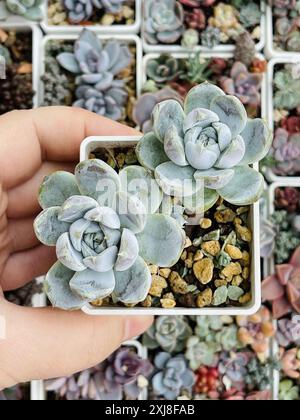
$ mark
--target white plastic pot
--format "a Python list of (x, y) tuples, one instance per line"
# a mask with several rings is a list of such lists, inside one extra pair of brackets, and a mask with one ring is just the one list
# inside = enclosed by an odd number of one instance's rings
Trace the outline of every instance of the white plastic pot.
[(136, 34), (139, 32), (141, 24), (141, 0), (135, 0), (135, 22), (130, 25), (123, 24), (105, 25), (97, 24), (99, 25), (91, 25), (87, 26), (81, 25), (50, 25), (48, 22), (48, 0), (45, 0), (44, 13), (44, 18), (41, 24), (42, 29), (48, 34), (76, 34), (80, 33), (83, 28), (87, 27), (97, 33), (106, 35), (107, 34)]
[[(276, 65), (285, 64), (300, 63), (300, 55), (295, 55), (291, 58), (292, 57), (285, 57), (281, 56), (273, 59), (269, 61), (268, 65), (267, 74), (267, 113), (268, 125), (272, 130), (274, 135), (275, 126), (274, 119), (274, 89), (273, 82), (275, 70)], [(282, 182), (287, 184), (296, 182), (297, 183), (300, 177), (294, 176), (289, 177), (283, 176), (279, 176), (274, 173), (270, 167), (265, 170), (265, 175), (270, 182)]]
[[(136, 49), (136, 55), (135, 59), (136, 63), (135, 69), (136, 83), (136, 92), (137, 98), (140, 94), (141, 90), (141, 73), (142, 51), (142, 47), (141, 42), (139, 37), (135, 35), (105, 35), (97, 34), (98, 38), (104, 41), (114, 39), (130, 45), (135, 45)], [(44, 85), (41, 79), (45, 72), (45, 63), (46, 51), (45, 49), (48, 42), (57, 40), (58, 41), (76, 41), (79, 35), (60, 35), (48, 35), (43, 37), (40, 48), (39, 60), (38, 95), (38, 103), (40, 106), (43, 105), (44, 93)]]
[(9, 21), (4, 23), (0, 22), (0, 28), (6, 31), (14, 31), (18, 33), (23, 33), (32, 32), (32, 88), (34, 92), (33, 102), (33, 106), (35, 109), (38, 105), (39, 76), (39, 48), (40, 42), (42, 38), (42, 32), (36, 24), (28, 22), (23, 21), (23, 22), (19, 20), (13, 23)]
[[(167, 53), (171, 52), (175, 53), (186, 52), (189, 50), (187, 48), (183, 47), (179, 44), (165, 44), (153, 45), (148, 43), (145, 38), (144, 33), (144, 29), (145, 23), (142, 18), (142, 24), (141, 22), (142, 32), (143, 48), (146, 53), (156, 52), (157, 53)], [(193, 48), (192, 52), (205, 52), (213, 54), (219, 52), (232, 52), (236, 49), (234, 44), (220, 44), (212, 48), (204, 47), (200, 45), (194, 48)], [(259, 52), (264, 48), (265, 44), (265, 32), (266, 34), (265, 25), (266, 22), (265, 17), (265, 5), (264, 1), (261, 1), (261, 24), (260, 22), (261, 30), (261, 36), (260, 40), (256, 45), (256, 50)], [(142, 0), (142, 12), (143, 12), (144, 3), (149, 0)], [(143, 17), (144, 13), (142, 13)]]
[[(135, 307), (137, 308), (111, 307), (95, 307), (90, 304), (86, 305), (83, 309), (84, 312), (90, 315), (182, 315), (244, 315), (246, 316), (255, 314), (259, 310), (261, 303), (261, 277), (260, 254), (260, 234), (259, 211), (259, 202), (251, 206), (250, 222), (250, 226), (253, 232), (253, 237), (251, 255), (252, 259), (251, 276), (252, 301), (246, 306), (242, 307), (210, 308), (199, 309), (178, 307), (173, 309)], [(89, 137), (83, 141), (81, 148), (80, 159), (81, 161), (89, 159), (90, 154), (98, 148), (128, 148), (136, 145), (141, 137)], [(257, 165), (254, 169), (258, 170)]]

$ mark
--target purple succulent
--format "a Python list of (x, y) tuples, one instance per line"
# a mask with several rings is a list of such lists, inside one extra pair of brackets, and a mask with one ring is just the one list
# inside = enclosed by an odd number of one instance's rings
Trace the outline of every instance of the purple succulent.
[(223, 380), (224, 384), (230, 383), (230, 387), (233, 387), (239, 390), (243, 390), (244, 389), (246, 374), (247, 376), (247, 366), (251, 358), (251, 352), (245, 352), (231, 353), (223, 352), (220, 356), (219, 364), (218, 366), (220, 374), (223, 376)]
[(154, 107), (159, 103), (166, 100), (174, 99), (183, 104), (183, 101), (180, 95), (174, 90), (168, 87), (158, 91), (154, 93), (146, 93), (142, 95), (138, 101), (137, 101), (133, 110), (133, 119), (136, 124), (140, 127), (141, 131), (145, 134), (152, 130), (152, 123), (151, 118)]
[(290, 135), (288, 131), (283, 128), (277, 128), (274, 137), (272, 149), (272, 154), (276, 161), (276, 165), (274, 168), (274, 172), (279, 175), (292, 175), (296, 174), (300, 172), (300, 133), (295, 133)]
[(280, 346), (286, 348), (293, 344), (296, 344), (299, 348), (300, 344), (300, 322), (295, 316), (295, 319), (289, 320), (291, 319), (285, 318), (284, 318), (278, 321), (277, 326), (277, 332), (276, 337), (278, 342)]
[(239, 98), (244, 105), (248, 105), (256, 107), (259, 106), (261, 97), (260, 91), (261, 87), (262, 79), (263, 75), (260, 73), (250, 73), (247, 68), (243, 63), (239, 62), (235, 62), (233, 66), (229, 77), (221, 77), (220, 82), (221, 87), (227, 94), (235, 96)]

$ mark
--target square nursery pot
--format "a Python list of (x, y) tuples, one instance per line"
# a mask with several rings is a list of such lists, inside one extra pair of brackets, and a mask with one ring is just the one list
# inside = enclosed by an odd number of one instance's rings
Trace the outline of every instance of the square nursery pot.
[[(259, 309), (261, 305), (261, 276), (260, 253), (260, 240), (259, 203), (257, 202), (251, 206), (249, 221), (249, 226), (252, 230), (253, 236), (251, 247), (251, 274), (250, 278), (251, 284), (252, 299), (247, 305), (239, 307), (211, 308), (203, 308), (205, 309), (195, 308), (177, 307), (173, 309), (136, 307), (132, 308), (103, 306), (99, 308), (89, 304), (83, 307), (83, 311), (88, 314), (97, 316), (102, 315), (214, 315), (218, 316), (229, 315), (231, 316), (242, 315), (246, 316), (255, 314)], [(102, 148), (108, 149), (115, 148), (121, 149), (136, 146), (141, 137), (88, 137), (83, 142), (81, 146), (80, 159), (82, 161), (89, 159), (91, 154), (97, 149)], [(258, 165), (253, 167), (258, 171)]]
[[(38, 88), (38, 102), (39, 106), (43, 106), (44, 102), (44, 84), (42, 78), (45, 73), (45, 69), (46, 47), (49, 42), (54, 41), (59, 41), (74, 42), (79, 38), (79, 33), (77, 34), (55, 34), (46, 36), (42, 38), (39, 59), (39, 65)], [(116, 40), (120, 41), (129, 45), (133, 45), (136, 49), (135, 60), (135, 70), (136, 92), (136, 97), (139, 97), (141, 90), (141, 70), (140, 68), (142, 60), (142, 45), (140, 39), (137, 35), (123, 35), (125, 34), (118, 35), (114, 34), (110, 35), (105, 35), (97, 34), (98, 38), (104, 41), (112, 40)], [(82, 28), (78, 31), (81, 32)]]
[[(38, 381), (31, 381), (31, 395), (30, 399), (34, 401), (47, 401), (47, 391), (45, 388), (45, 380), (40, 380)], [(123, 343), (121, 347), (128, 347), (134, 349), (139, 357), (143, 359), (147, 359), (147, 350), (139, 341), (135, 340), (131, 340)], [(148, 394), (147, 386), (141, 392), (137, 400), (147, 400)]]
[(300, 60), (300, 52), (290, 51), (285, 51), (277, 48), (274, 44), (274, 31), (273, 8), (267, 4), (266, 9), (266, 17), (265, 34), (266, 42), (265, 49), (265, 53), (268, 59), (277, 58), (287, 58), (292, 60), (296, 58), (297, 54), (299, 54), (298, 61)]
[[(291, 64), (295, 64), (300, 62), (300, 56), (294, 55), (289, 57), (285, 56), (281, 56), (276, 58), (271, 59), (268, 63), (267, 70), (267, 79), (266, 83), (267, 97), (267, 110), (266, 114), (268, 122), (269, 127), (272, 131), (273, 136), (275, 131), (274, 112), (274, 87), (273, 83), (275, 71), (277, 65)], [(265, 174), (269, 182), (273, 182), (286, 183), (285, 186), (291, 186), (291, 184), (299, 182), (300, 176), (289, 176), (291, 177), (277, 175), (273, 172), (272, 168), (265, 168)]]
[[(142, 0), (142, 17), (141, 28), (144, 52), (149, 53), (153, 52), (160, 53), (168, 53), (172, 52), (176, 53), (181, 52), (186, 52), (188, 49), (180, 44), (180, 40), (175, 44), (151, 44), (146, 41), (144, 34), (145, 23), (143, 19), (144, 13), (144, 8), (147, 0)], [(234, 52), (235, 48), (235, 44), (230, 43), (226, 44), (219, 44), (212, 48), (202, 46), (200, 40), (200, 44), (192, 49), (192, 52), (207, 52), (211, 53), (218, 52)], [(264, 0), (261, 0), (261, 19), (260, 23), (261, 31), (260, 41), (256, 43), (256, 49), (259, 53), (265, 46), (266, 23), (265, 8), (265, 4)], [(222, 1), (217, 1), (220, 3)]]
[(18, 33), (31, 33), (32, 39), (32, 88), (34, 92), (33, 101), (33, 108), (37, 108), (38, 106), (39, 77), (39, 45), (42, 38), (42, 33), (39, 27), (35, 24), (21, 19), (17, 19), (16, 21), (12, 22), (13, 21), (1, 22), (0, 20), (0, 29), (3, 29), (5, 31), (14, 31)]
[(103, 34), (136, 34), (139, 32), (141, 25), (141, 0), (134, 0), (135, 8), (135, 16), (134, 23), (130, 24), (123, 24), (101, 25), (102, 24), (88, 25), (88, 26), (80, 24), (74, 25), (64, 25), (60, 24), (58, 25), (54, 25), (49, 22), (48, 11), (50, 0), (45, 0), (44, 13), (44, 18), (40, 25), (46, 34), (78, 34), (85, 26), (93, 30), (98, 33)]

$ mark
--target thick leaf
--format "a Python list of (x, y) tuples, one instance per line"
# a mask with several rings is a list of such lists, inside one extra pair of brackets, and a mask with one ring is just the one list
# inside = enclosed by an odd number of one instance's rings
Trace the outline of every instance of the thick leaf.
[(200, 189), (195, 195), (188, 197), (184, 197), (183, 201), (183, 205), (189, 213), (197, 215), (203, 217), (205, 212), (214, 206), (219, 199), (219, 195), (217, 191), (210, 189), (205, 188), (204, 190)]
[(148, 216), (146, 227), (143, 232), (137, 235), (140, 249), (140, 256), (148, 263), (160, 266), (161, 267), (171, 267), (177, 263), (182, 253), (184, 247), (186, 236), (184, 231), (176, 221), (169, 216), (158, 214)]
[(55, 246), (57, 241), (61, 235), (69, 230), (70, 224), (59, 220), (58, 216), (60, 212), (60, 207), (52, 207), (41, 212), (37, 217), (34, 222), (34, 230), (37, 237), (39, 241), (45, 245), (50, 246)]
[(217, 97), (213, 100), (211, 106), (211, 110), (215, 112), (220, 118), (220, 122), (226, 124), (230, 128), (233, 139), (245, 129), (247, 122), (247, 113), (244, 107), (237, 97), (227, 95)]
[(140, 233), (144, 228), (146, 223), (147, 217), (147, 211), (142, 202), (138, 198), (123, 191), (120, 191), (117, 195), (117, 211), (119, 215), (122, 227), (130, 230), (134, 233)]
[(117, 260), (115, 266), (115, 271), (125, 271), (129, 269), (135, 262), (139, 254), (139, 245), (136, 237), (133, 232), (128, 229), (124, 229), (122, 233), (121, 242)]
[(59, 171), (45, 177), (43, 182), (40, 188), (38, 197), (39, 203), (43, 209), (58, 206), (62, 206), (67, 199), (72, 196), (80, 195), (76, 180), (74, 175), (70, 173), (62, 171)]
[(238, 134), (237, 138), (233, 139), (231, 143), (227, 149), (223, 152), (215, 165), (216, 168), (223, 169), (227, 169), (232, 168), (238, 165), (241, 161), (245, 153), (245, 144), (243, 138), (239, 135)]
[(191, 166), (184, 167), (180, 167), (176, 165), (172, 162), (166, 162), (157, 167), (155, 171), (155, 178), (165, 194), (177, 197), (187, 196), (191, 195), (197, 191), (197, 186), (194, 177), (195, 170)]
[(171, 126), (167, 131), (165, 136), (164, 147), (165, 152), (169, 159), (174, 163), (179, 166), (187, 166), (188, 164), (185, 156), (184, 141), (182, 137), (181, 138), (175, 126)]
[(116, 284), (115, 288), (114, 293), (116, 300), (126, 304), (136, 304), (140, 302), (144, 301), (147, 296), (151, 286), (152, 280), (150, 271), (144, 260), (140, 257), (138, 257), (134, 265), (128, 270), (121, 272), (115, 272)]
[(164, 146), (156, 136), (155, 134), (151, 132), (145, 135), (138, 143), (136, 150), (137, 157), (139, 161), (142, 166), (153, 171), (162, 163), (169, 161), (169, 159), (166, 154), (164, 150)]
[(216, 163), (220, 155), (220, 151), (217, 144), (208, 145), (204, 143), (199, 142), (194, 144), (195, 143), (188, 142), (185, 149), (187, 158), (190, 164), (194, 169), (203, 170), (207, 170), (213, 167)]
[(166, 133), (170, 126), (174, 126), (177, 130), (179, 136), (183, 137), (182, 129), (185, 116), (184, 112), (180, 103), (175, 100), (166, 100), (156, 105), (154, 109), (152, 114), (153, 122), (153, 129), (155, 134), (160, 141), (164, 143)]
[(249, 205), (254, 203), (259, 200), (263, 192), (264, 188), (264, 179), (262, 175), (253, 169), (247, 166), (242, 166), (234, 168), (235, 174), (231, 181), (223, 188), (218, 190), (219, 195), (230, 203), (236, 205), (240, 206)]
[(68, 71), (72, 73), (79, 74), (80, 72), (80, 68), (78, 63), (73, 53), (64, 52), (64, 53), (59, 54), (56, 58), (56, 59), (61, 66)]
[(114, 266), (116, 262), (118, 253), (118, 248), (115, 246), (111, 246), (113, 247), (108, 248), (100, 254), (96, 256), (88, 257), (83, 260), (85, 266), (94, 271), (102, 273), (105, 273), (113, 269)]
[(79, 163), (76, 168), (75, 173), (77, 183), (82, 194), (94, 198), (102, 206), (113, 207), (116, 192), (120, 191), (120, 181), (118, 175), (109, 165), (102, 161), (97, 159), (92, 159)]
[(98, 207), (98, 203), (93, 199), (89, 197), (80, 195), (78, 196), (73, 196), (67, 199), (61, 207), (60, 212), (58, 218), (62, 221), (72, 223), (79, 219), (83, 218), (86, 213), (93, 208)]
[(147, 213), (155, 213), (159, 207), (162, 201), (163, 194), (156, 181), (151, 171), (148, 170), (140, 166), (129, 166), (119, 172), (119, 175), (123, 191), (126, 191), (131, 194), (138, 198), (143, 204), (146, 209)]
[(212, 124), (213, 127), (216, 131), (218, 135), (218, 144), (221, 151), (224, 151), (230, 144), (232, 139), (232, 135), (230, 130), (228, 126), (222, 123), (217, 122)]
[(245, 154), (243, 159), (240, 164), (241, 165), (253, 164), (261, 160), (267, 155), (272, 144), (272, 136), (270, 131), (266, 123), (261, 119), (256, 119), (252, 120), (248, 120), (246, 127), (241, 135), (243, 137), (246, 148)]
[[(69, 231), (70, 237), (71, 242), (73, 246), (78, 252), (82, 252), (82, 242), (83, 236), (86, 230), (91, 224), (92, 223), (87, 220), (83, 219), (78, 219), (77, 221), (72, 224)], [(100, 228), (98, 225), (98, 230), (100, 230)]]
[(202, 108), (197, 108), (188, 114), (184, 122), (184, 133), (195, 127), (204, 128), (208, 127), (212, 124), (218, 122), (219, 122), (219, 118), (217, 114), (214, 112), (208, 109)]
[(204, 181), (204, 187), (207, 188), (216, 190), (224, 187), (230, 182), (234, 175), (234, 171), (235, 170), (231, 169), (220, 170), (212, 168), (212, 169), (205, 171), (197, 171), (194, 176), (195, 176), (195, 179)]
[(61, 309), (68, 310), (74, 310), (81, 309), (87, 302), (76, 295), (72, 292), (69, 285), (70, 281), (74, 275), (74, 272), (70, 270), (63, 265), (57, 261), (49, 271), (46, 276), (44, 284), (44, 290), (53, 306)]
[(102, 230), (105, 236), (105, 239), (108, 247), (109, 247), (120, 244), (119, 243), (121, 238), (121, 234), (120, 230), (112, 229), (102, 226)]
[(97, 272), (87, 269), (87, 270), (75, 274), (70, 282), (70, 287), (73, 292), (77, 295), (86, 300), (90, 302), (100, 299), (103, 299), (111, 294), (114, 290), (115, 286), (115, 279), (114, 272), (111, 270), (105, 273)]
[(190, 90), (186, 98), (184, 108), (186, 114), (188, 114), (195, 109), (200, 108), (205, 108), (210, 109), (211, 104), (214, 99), (219, 96), (223, 96), (225, 95), (223, 91), (215, 85), (206, 82), (197, 86)]
[(86, 219), (93, 222), (97, 222), (111, 229), (119, 229), (121, 225), (119, 216), (118, 215), (114, 210), (108, 207), (104, 207), (98, 206), (97, 207), (87, 212), (84, 217)]
[(58, 260), (66, 267), (75, 272), (79, 271), (83, 271), (87, 268), (83, 262), (83, 257), (81, 253), (75, 250), (70, 240), (69, 233), (65, 233), (61, 235), (56, 244), (56, 252)]

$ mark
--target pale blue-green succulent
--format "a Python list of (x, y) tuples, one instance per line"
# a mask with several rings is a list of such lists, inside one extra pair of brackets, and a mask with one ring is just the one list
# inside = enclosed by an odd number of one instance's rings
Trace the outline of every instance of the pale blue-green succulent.
[(237, 97), (227, 95), (218, 87), (207, 82), (194, 87), (188, 94), (183, 108), (176, 100), (165, 101), (155, 106), (153, 113), (153, 132), (145, 136), (140, 142), (137, 148), (137, 155), (141, 165), (155, 172), (155, 177), (165, 194), (179, 197), (187, 209), (193, 211), (200, 209), (205, 210), (214, 205), (219, 196), (231, 203), (237, 205), (249, 205), (258, 200), (264, 188), (264, 181), (263, 176), (249, 166), (258, 162), (267, 155), (272, 141), (270, 133), (264, 121), (260, 119), (248, 120), (246, 110)]
[(37, 21), (41, 20), (43, 16), (42, 7), (41, 7), (44, 2), (44, 0), (5, 0), (6, 7), (8, 11), (12, 14), (17, 15), (19, 15), (29, 20)]
[(185, 234), (179, 224), (171, 217), (156, 213), (162, 201), (162, 192), (153, 180), (151, 172), (139, 167), (127, 167), (118, 174), (103, 161), (95, 159), (82, 162), (76, 167), (75, 175), (64, 172), (57, 172), (45, 178), (39, 193), (39, 201), (43, 211), (35, 220), (34, 227), (37, 237), (43, 244), (55, 247), (58, 261), (49, 271), (45, 280), (45, 290), (53, 306), (69, 310), (81, 308), (87, 303), (110, 296), (115, 300), (127, 304), (137, 304), (145, 299), (151, 286), (151, 275), (147, 264), (151, 263), (162, 267), (171, 267), (177, 262), (184, 248)]

